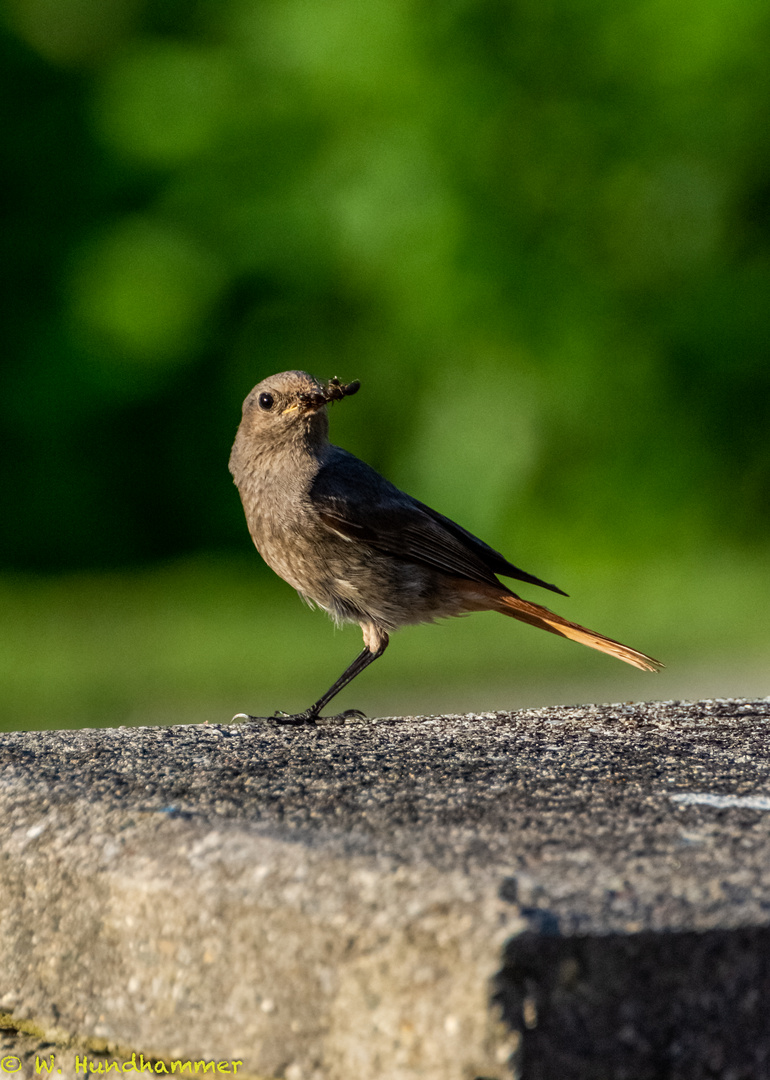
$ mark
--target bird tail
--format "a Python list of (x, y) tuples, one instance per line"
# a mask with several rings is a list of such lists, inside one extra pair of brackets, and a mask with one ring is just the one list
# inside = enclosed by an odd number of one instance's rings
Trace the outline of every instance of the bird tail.
[(663, 667), (662, 663), (638, 651), (565, 619), (540, 605), (526, 601), (512, 594), (498, 593), (495, 599), (494, 610), (550, 632), (570, 639), (613, 656), (642, 670), (657, 671)]

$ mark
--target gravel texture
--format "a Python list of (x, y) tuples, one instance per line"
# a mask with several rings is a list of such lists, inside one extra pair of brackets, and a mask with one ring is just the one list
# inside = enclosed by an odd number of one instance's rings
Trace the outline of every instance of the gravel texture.
[(260, 724), (21, 733), (0, 735), (0, 1008), (6, 1033), (24, 1025), (42, 1043), (154, 1060), (241, 1060), (237, 1074), (303, 1080), (510, 1077), (723, 1077), (727, 1080), (770, 1076), (770, 805), (769, 699), (571, 707), (480, 715), (354, 720), (311, 728)]

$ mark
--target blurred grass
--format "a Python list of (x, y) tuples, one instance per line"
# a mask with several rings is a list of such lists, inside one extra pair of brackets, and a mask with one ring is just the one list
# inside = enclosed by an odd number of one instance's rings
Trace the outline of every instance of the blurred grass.
[[(262, 573), (257, 560), (202, 558), (128, 572), (54, 577), (4, 576), (0, 581), (0, 728), (7, 730), (153, 723), (226, 722), (239, 710), (268, 715), (276, 709), (299, 710), (314, 701), (361, 649), (358, 627), (336, 631), (322, 613), (307, 611), (289, 588)], [(621, 700), (770, 693), (770, 676), (765, 675), (770, 629), (765, 610), (770, 576), (767, 559), (759, 553), (753, 561), (723, 554), (697, 563), (654, 561), (637, 567), (574, 569), (556, 578), (574, 594), (553, 604), (559, 612), (655, 655), (668, 665), (660, 676), (645, 675), (584, 648), (491, 614), (405, 630), (394, 636), (388, 654), (339, 697), (339, 708), (360, 707), (370, 715), (498, 708), (586, 700)]]

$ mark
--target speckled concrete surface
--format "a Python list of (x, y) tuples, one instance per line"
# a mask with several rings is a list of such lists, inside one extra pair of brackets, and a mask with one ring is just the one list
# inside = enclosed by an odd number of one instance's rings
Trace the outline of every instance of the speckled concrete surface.
[[(507, 714), (356, 721), (308, 729), (270, 724), (28, 733), (0, 735), (0, 1012), (34, 1023), (42, 1038), (93, 1040), (163, 1059), (242, 1060), (241, 1072), (296, 1080), (351, 1077), (428, 1078), (521, 1077), (572, 1076), (764, 1076), (762, 1036), (754, 1038), (752, 1073), (716, 1030), (729, 1010), (705, 1010), (713, 1042), (677, 1040), (676, 1024), (664, 1033), (641, 999), (661, 997), (653, 974), (670, 955), (668, 993), (675, 996), (695, 977), (687, 964), (699, 956), (724, 972), (709, 991), (712, 1005), (722, 986), (742, 987), (740, 1018), (751, 1032), (762, 1010), (770, 917), (770, 699), (541, 709)], [(589, 1007), (609, 986), (628, 1016)], [(588, 1071), (593, 1046), (602, 1045), (603, 1071)], [(697, 1001), (678, 1022), (697, 1032)]]

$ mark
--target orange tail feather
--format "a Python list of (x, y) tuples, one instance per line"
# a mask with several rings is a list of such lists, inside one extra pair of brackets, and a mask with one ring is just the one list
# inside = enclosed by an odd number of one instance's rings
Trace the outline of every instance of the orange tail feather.
[(573, 640), (622, 660), (642, 670), (657, 671), (663, 667), (662, 663), (638, 651), (565, 619), (540, 605), (528, 602), (512, 594), (498, 594), (493, 610), (553, 633)]

